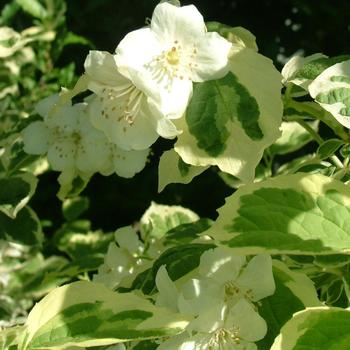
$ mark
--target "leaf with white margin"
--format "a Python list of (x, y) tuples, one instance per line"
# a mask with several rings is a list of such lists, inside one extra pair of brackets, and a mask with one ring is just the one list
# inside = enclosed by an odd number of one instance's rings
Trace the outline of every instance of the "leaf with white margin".
[(15, 327), (7, 328), (0, 330), (0, 350), (7, 350), (14, 347), (18, 345), (20, 335), (21, 335), (25, 327), (21, 326), (17, 326)]
[(19, 243), (24, 245), (31, 246), (41, 245), (44, 239), (44, 238), (39, 219), (33, 210), (26, 206), (16, 215), (16, 218), (12, 219), (6, 215), (0, 212), (0, 238), (10, 242)]
[(344, 309), (332, 307), (317, 307), (313, 308), (308, 308), (295, 314), (293, 318), (285, 324), (281, 331), (280, 335), (276, 339), (270, 350), (348, 350), (350, 347), (350, 311)]
[(196, 167), (191, 165), (184, 162), (174, 150), (170, 150), (165, 152), (164, 152), (160, 159), (159, 165), (158, 188), (158, 192), (160, 192), (169, 184), (174, 183), (178, 183), (187, 184), (191, 182), (193, 178), (199, 175), (209, 167)]
[(310, 69), (311, 65), (308, 64), (321, 58), (324, 59), (328, 58), (327, 56), (320, 53), (318, 53), (305, 57), (298, 55), (293, 56), (284, 66), (281, 72), (283, 79), (282, 81), (285, 86), (289, 83), (292, 83), (301, 87), (305, 90), (312, 80), (310, 80)]
[(229, 246), (243, 254), (257, 254), (261, 253), (278, 254), (294, 254), (313, 255), (350, 253), (350, 188), (339, 181), (320, 174), (300, 174), (283, 175), (261, 182), (240, 187), (235, 193), (226, 199), (225, 205), (218, 210), (219, 217), (210, 229), (202, 234), (212, 236), (215, 242)]
[(335, 117), (339, 123), (348, 128), (350, 128), (350, 60), (348, 60), (334, 65), (325, 70), (310, 84), (309, 89), (310, 94), (321, 106)]
[(350, 55), (342, 55), (333, 57), (329, 57), (322, 54), (318, 53), (307, 57), (297, 56), (292, 57), (286, 64), (282, 70), (283, 80), (284, 85), (291, 83), (300, 89), (291, 88), (291, 95), (295, 97), (306, 95), (308, 91), (308, 87), (316, 77), (329, 67), (337, 63), (348, 60), (350, 57)]
[(281, 85), (281, 78), (280, 74), (273, 65), (271, 60), (249, 49), (242, 49), (230, 57), (230, 73), (221, 79), (198, 84), (194, 86), (193, 96), (186, 113), (186, 117), (179, 120), (178, 127), (183, 130), (175, 146), (175, 150), (186, 163), (197, 166), (217, 165), (221, 170), (237, 177), (246, 183), (253, 180), (256, 166), (261, 159), (264, 149), (271, 145), (280, 135), (279, 127), (282, 119), (282, 104), (280, 95)]
[[(281, 155), (290, 153), (295, 151), (301, 148), (313, 140), (312, 136), (299, 123), (295, 121), (289, 122), (283, 122), (281, 126), (282, 135), (269, 149), (272, 154)], [(318, 121), (311, 122), (307, 122), (311, 128), (317, 132), (318, 128)]]
[(39, 302), (35, 306), (29, 314), (26, 324), (26, 330), (20, 348), (22, 350), (61, 347), (65, 347), (73, 345), (85, 347), (108, 345), (127, 341), (147, 339), (174, 335), (182, 331), (189, 321), (181, 315), (172, 313), (166, 309), (157, 307), (147, 300), (132, 293), (119, 294), (108, 289), (101, 284), (84, 281), (79, 281), (55, 289)]
[(303, 310), (306, 307), (313, 307), (322, 305), (317, 296), (317, 292), (312, 281), (303, 273), (292, 271), (282, 262), (278, 260), (273, 260), (273, 272), (276, 289), (274, 294), (260, 301), (259, 310), (259, 314), (264, 318), (268, 325), (268, 330), (267, 334), (258, 344), (259, 350), (269, 350), (275, 338), (280, 332), (281, 327), (292, 317), (295, 312)]
[(229, 41), (235, 44), (252, 49), (257, 52), (258, 51), (258, 47), (256, 43), (256, 38), (251, 32), (246, 29), (242, 27), (233, 27), (214, 21), (206, 22), (206, 27), (209, 32), (214, 31), (218, 33)]
[(157, 238), (161, 238), (167, 232), (171, 229), (178, 226), (182, 224), (189, 223), (199, 220), (199, 216), (192, 211), (186, 208), (179, 206), (170, 206), (159, 204), (152, 202), (150, 207), (147, 210), (142, 217), (140, 221), (140, 225), (141, 235), (144, 237), (149, 236)]
[(0, 212), (2, 212), (11, 218), (14, 219), (19, 211), (25, 206), (33, 195), (35, 191), (38, 181), (36, 177), (29, 173), (24, 173), (8, 178), (0, 179)]

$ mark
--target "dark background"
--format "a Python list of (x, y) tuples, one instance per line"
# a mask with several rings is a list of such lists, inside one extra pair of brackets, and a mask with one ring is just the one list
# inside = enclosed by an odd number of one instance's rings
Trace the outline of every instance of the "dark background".
[[(281, 69), (283, 60), (299, 50), (306, 55), (322, 51), (329, 56), (350, 53), (350, 0), (321, 1), (303, 0), (247, 0), (227, 1), (202, 0), (200, 1), (182, 1), (182, 5), (194, 3), (207, 21), (217, 21), (233, 26), (242, 26), (251, 31), (256, 37), (260, 52), (274, 60), (277, 68)], [(155, 144), (150, 162), (142, 172), (132, 179), (121, 179), (116, 176), (104, 177), (96, 174), (82, 194), (90, 198), (91, 206), (85, 217), (91, 220), (94, 228), (102, 228), (106, 230), (113, 230), (121, 226), (130, 224), (139, 219), (152, 200), (159, 203), (180, 204), (196, 211), (199, 215), (216, 218), (216, 209), (224, 204), (224, 197), (234, 192), (219, 177), (215, 168), (210, 169), (187, 185), (169, 185), (161, 194), (157, 194), (157, 162), (162, 151), (171, 147), (171, 142), (162, 140)], [(95, 49), (113, 51), (125, 34), (144, 25), (146, 17), (150, 18), (153, 10), (158, 1), (149, 0), (68, 0), (67, 23), (70, 30), (91, 40)], [(52, 172), (41, 176), (38, 190), (32, 205), (43, 219), (50, 219), (57, 227), (62, 220), (60, 203), (54, 194), (58, 191), (57, 174)], [(76, 63), (77, 73), (82, 73), (84, 61), (89, 49), (85, 46), (67, 46), (57, 64), (64, 65), (72, 61)]]

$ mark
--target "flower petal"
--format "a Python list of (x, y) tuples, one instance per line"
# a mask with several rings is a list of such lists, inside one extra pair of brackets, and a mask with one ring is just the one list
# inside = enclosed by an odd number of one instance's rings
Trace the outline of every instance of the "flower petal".
[(257, 341), (263, 338), (266, 334), (267, 330), (267, 326), (265, 320), (256, 312), (251, 304), (245, 299), (240, 299), (229, 311), (227, 317), (225, 321), (225, 328), (229, 329), (236, 328), (240, 330), (238, 336), (244, 340), (251, 342)]
[[(113, 55), (105, 51), (91, 50), (86, 58), (84, 65), (86, 72), (94, 82), (103, 85), (112, 86), (116, 86), (125, 84), (128, 82), (126, 78), (119, 73), (115, 60)], [(93, 88), (92, 91), (96, 92)]]
[(156, 285), (159, 292), (156, 298), (156, 306), (163, 306), (168, 308), (175, 312), (179, 311), (177, 307), (177, 302), (179, 294), (177, 289), (174, 283), (170, 278), (166, 269), (166, 265), (162, 265), (159, 269), (156, 275)]
[(75, 167), (75, 161), (76, 145), (72, 139), (61, 138), (54, 141), (52, 145), (49, 147), (47, 156), (49, 164), (51, 165), (52, 169), (58, 171), (62, 171), (70, 169)]
[(187, 330), (191, 332), (194, 331), (196, 332), (211, 333), (224, 326), (224, 320), (227, 308), (227, 306), (223, 302), (214, 304), (209, 308), (204, 309), (195, 320), (191, 321), (187, 327)]
[(271, 256), (265, 254), (261, 254), (256, 256), (250, 260), (248, 264), (236, 281), (238, 285), (243, 287), (247, 290), (251, 290), (251, 301), (257, 301), (271, 295), (275, 292), (275, 284), (272, 271), (272, 261)]
[(108, 249), (105, 259), (105, 264), (111, 268), (112, 269), (118, 270), (120, 273), (130, 266), (132, 263), (129, 256), (125, 250), (121, 248), (117, 247), (117, 246), (113, 241), (111, 244), (110, 242)]
[(179, 334), (171, 337), (162, 343), (157, 347), (157, 350), (199, 350), (196, 346), (196, 342), (190, 338), (188, 333), (187, 332), (183, 332)]
[(220, 304), (224, 299), (224, 289), (222, 285), (217, 283), (211, 279), (192, 279), (184, 284), (181, 289), (181, 295), (180, 293), (178, 304), (180, 312), (184, 313), (188, 313), (194, 315), (198, 315), (202, 313), (206, 310), (210, 308), (214, 305)]
[[(89, 104), (89, 111), (90, 119), (94, 127), (100, 130), (105, 134), (109, 141), (113, 143), (123, 150), (144, 150), (154, 143), (158, 137), (158, 135), (155, 130), (148, 117), (147, 113), (151, 113), (145, 108), (148, 107), (141, 103), (140, 112), (137, 114), (132, 123), (127, 121), (123, 113), (118, 110), (120, 106), (121, 101), (119, 100), (108, 106), (110, 110), (114, 110), (116, 111), (107, 115), (104, 111), (102, 103), (96, 98)], [(142, 111), (143, 107), (147, 111)]]
[(113, 156), (114, 169), (117, 175), (126, 178), (130, 178), (143, 169), (146, 163), (149, 152), (149, 149), (147, 149), (136, 151), (126, 151), (119, 149), (115, 145), (114, 149)]
[(198, 41), (197, 46), (197, 53), (195, 59), (196, 66), (192, 73), (192, 80), (195, 82), (201, 82), (209, 80), (216, 79), (220, 78), (227, 74), (229, 69), (228, 64), (228, 57), (232, 44), (217, 33), (211, 32), (205, 35), (202, 39)]
[(217, 248), (208, 250), (202, 254), (199, 267), (199, 271), (202, 276), (208, 277), (213, 279), (220, 283), (224, 283), (228, 281), (236, 279), (240, 271), (246, 260), (245, 256), (238, 255), (232, 252), (229, 248), (223, 247), (219, 247)]
[(157, 35), (160, 40), (171, 43), (176, 40), (180, 42), (183, 40), (186, 42), (192, 39), (196, 40), (205, 33), (206, 29), (203, 17), (194, 5), (178, 7), (165, 2), (156, 6), (152, 17), (151, 28)]
[(85, 111), (85, 105), (81, 104), (76, 105), (82, 107), (80, 111), (79, 120), (79, 127), (80, 141), (77, 148), (76, 163), (77, 168), (82, 172), (93, 173), (97, 172), (105, 168), (105, 164), (111, 161), (112, 155), (110, 144), (103, 133), (92, 126), (89, 118)]
[(35, 107), (35, 111), (41, 116), (45, 118), (53, 107), (59, 100), (59, 94), (54, 94), (39, 101)]
[(43, 155), (48, 151), (50, 136), (50, 132), (44, 122), (40, 121), (36, 121), (28, 125), (22, 132), (23, 141), (24, 145), (24, 151), (29, 154), (39, 155)]
[(142, 248), (142, 244), (138, 237), (138, 236), (135, 230), (130, 226), (124, 226), (126, 227), (119, 228), (115, 233), (115, 238), (117, 242), (120, 247), (125, 249), (131, 254), (140, 252), (140, 248)]
[(143, 28), (131, 32), (126, 35), (119, 44), (116, 49), (115, 60), (120, 72), (127, 78), (131, 79), (129, 70), (133, 69), (137, 71), (144, 68), (144, 65), (151, 62), (154, 58), (160, 54), (162, 50), (162, 46), (155, 35), (150, 28)]

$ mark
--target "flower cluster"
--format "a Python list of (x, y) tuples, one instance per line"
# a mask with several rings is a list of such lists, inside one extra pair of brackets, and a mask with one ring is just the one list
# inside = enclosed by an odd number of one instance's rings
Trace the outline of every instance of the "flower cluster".
[(99, 267), (98, 272), (93, 278), (94, 281), (104, 284), (110, 289), (114, 289), (122, 285), (128, 284), (129, 280), (148, 266), (143, 258), (143, 254), (145, 253), (145, 245), (140, 241), (136, 232), (130, 225), (119, 229), (115, 233), (115, 240), (117, 244), (113, 242), (109, 245), (107, 253), (104, 260), (104, 264)]
[(246, 256), (236, 255), (230, 248), (224, 247), (209, 250), (202, 254), (196, 278), (192, 278), (180, 285), (172, 282), (164, 265), (159, 269), (156, 278), (156, 282), (159, 293), (156, 298), (156, 305), (167, 307), (174, 311), (192, 316), (193, 320), (188, 325), (184, 332), (168, 339), (161, 343), (157, 350), (176, 350), (180, 349), (193, 350), (213, 349), (252, 350), (257, 349), (255, 342), (263, 338), (268, 330), (265, 320), (258, 314), (256, 302), (274, 293), (275, 287), (272, 271), (272, 264), (271, 257), (267, 255), (258, 255), (248, 260)]
[(228, 55), (232, 44), (215, 32), (208, 33), (202, 16), (193, 5), (178, 7), (167, 2), (163, 2), (155, 7), (150, 26), (128, 33), (117, 47), (115, 54), (102, 51), (90, 51), (85, 61), (84, 85), (70, 92), (70, 98), (87, 89), (93, 93), (82, 103), (72, 105), (64, 99), (60, 99), (56, 96), (50, 97), (40, 103), (37, 110), (44, 120), (30, 125), (23, 132), (25, 151), (30, 154), (47, 154), (50, 165), (54, 170), (61, 171), (61, 184), (69, 183), (74, 177), (89, 178), (95, 171), (107, 176), (114, 172), (123, 177), (130, 177), (143, 168), (145, 164), (149, 148), (159, 137), (174, 138), (180, 133), (174, 122), (183, 116), (192, 95), (192, 83), (220, 78), (228, 72)]

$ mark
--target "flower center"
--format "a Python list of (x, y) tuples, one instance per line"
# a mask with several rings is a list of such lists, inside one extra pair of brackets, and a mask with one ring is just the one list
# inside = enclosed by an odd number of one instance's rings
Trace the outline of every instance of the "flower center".
[(144, 93), (131, 84), (120, 86), (108, 89), (106, 88), (102, 90), (102, 94), (100, 96), (100, 101), (102, 104), (102, 116), (106, 119), (115, 119), (119, 122), (123, 120), (127, 122), (130, 126), (133, 125), (136, 117), (139, 112), (142, 99)]
[(241, 340), (239, 336), (239, 329), (235, 327), (231, 328), (233, 329), (229, 329), (221, 328), (215, 331), (209, 341), (208, 346), (208, 350), (219, 349), (217, 348), (222, 349), (231, 348), (232, 345), (239, 345)]
[(174, 45), (168, 52), (167, 51), (166, 58), (167, 60), (170, 65), (177, 65), (179, 63), (180, 59), (178, 51)]
[(159, 84), (164, 86), (170, 93), (174, 79), (187, 80), (192, 80), (193, 71), (199, 66), (196, 62), (197, 49), (195, 44), (182, 46), (176, 39), (169, 48), (162, 51), (149, 62), (145, 66), (151, 73), (152, 78)]

